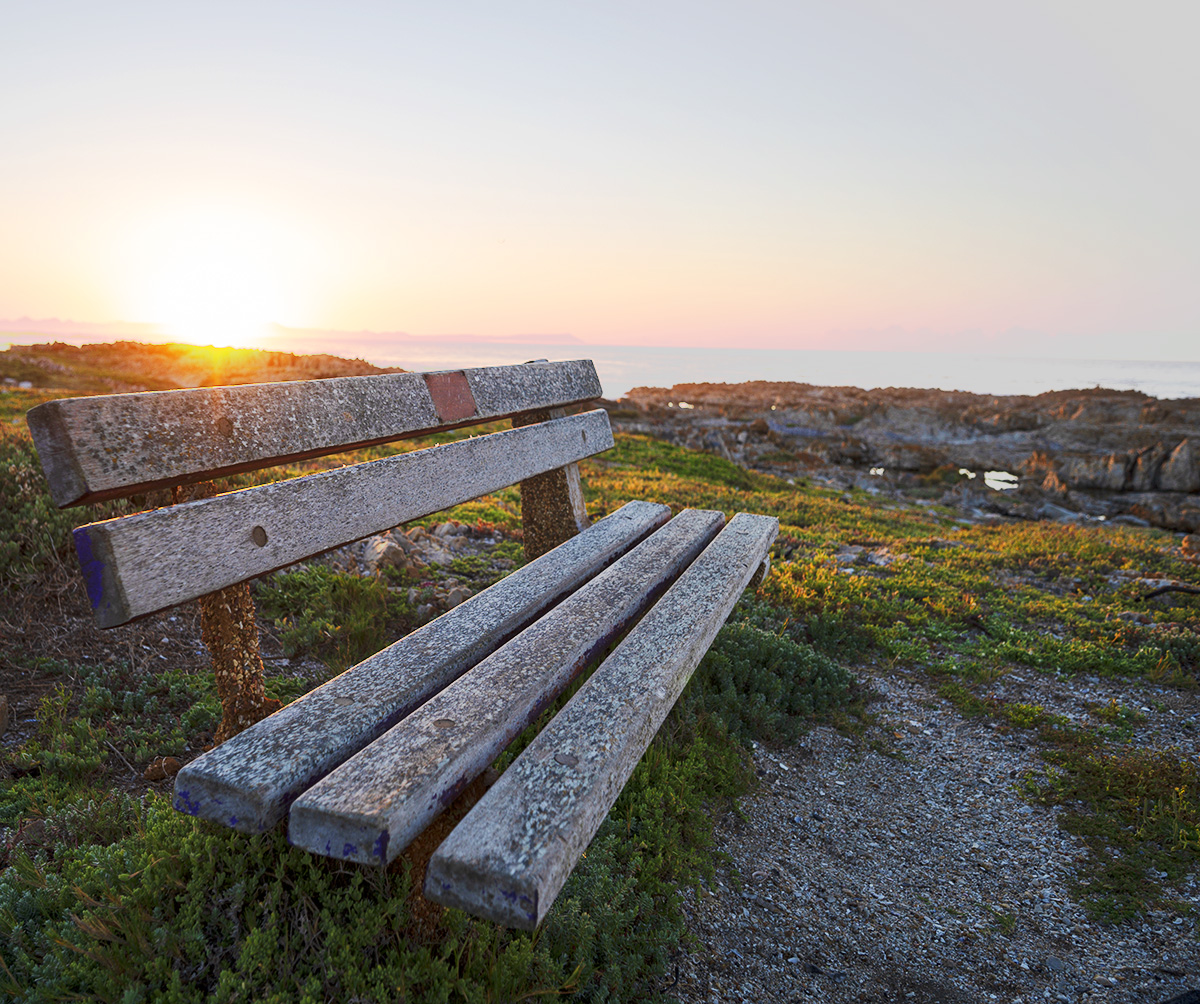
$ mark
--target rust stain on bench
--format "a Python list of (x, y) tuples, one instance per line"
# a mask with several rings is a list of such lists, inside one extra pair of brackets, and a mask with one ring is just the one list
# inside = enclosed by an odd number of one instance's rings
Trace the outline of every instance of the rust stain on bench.
[(429, 373), (423, 375), (440, 421), (447, 424), (462, 421), (477, 415), (477, 406), (464, 371)]

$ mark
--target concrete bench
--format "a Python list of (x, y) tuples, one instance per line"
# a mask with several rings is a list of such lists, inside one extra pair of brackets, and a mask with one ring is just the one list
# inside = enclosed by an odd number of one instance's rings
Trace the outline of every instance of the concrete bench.
[[(765, 573), (778, 522), (764, 516), (685, 510), (672, 519), (665, 505), (635, 500), (589, 527), (576, 462), (614, 444), (605, 411), (564, 412), (600, 395), (599, 381), (589, 360), (57, 400), (32, 409), (27, 418), (57, 505), (70, 506), (171, 486), (176, 504), (80, 527), (74, 537), (96, 622), (105, 628), (200, 598), (203, 636), (213, 655), (224, 712), (216, 746), (181, 769), (174, 784), (177, 809), (247, 832), (263, 832), (287, 820), (289, 841), (316, 853), (372, 865), (387, 865), (583, 671), (619, 640), (591, 676), (435, 851), (426, 870), (426, 896), (517, 928), (539, 924), (744, 588)], [(248, 579), (516, 483), (521, 485), (527, 565), (282, 709), (265, 699)], [(211, 478), (507, 417), (512, 429), (217, 496)]]

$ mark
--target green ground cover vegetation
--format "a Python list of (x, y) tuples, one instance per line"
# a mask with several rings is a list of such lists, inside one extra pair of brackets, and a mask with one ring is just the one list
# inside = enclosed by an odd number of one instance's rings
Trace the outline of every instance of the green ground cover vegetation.
[[(0, 994), (22, 1001), (446, 1000), (513, 1001), (551, 994), (596, 1001), (656, 999), (685, 932), (680, 898), (721, 860), (712, 843), (712, 817), (755, 786), (747, 744), (791, 742), (816, 722), (832, 722), (865, 737), (872, 718), (863, 708), (870, 695), (853, 678), (881, 670), (923, 675), (959, 711), (1029, 735), (1043, 755), (1046, 769), (1022, 782), (1030, 801), (1063, 807), (1063, 823), (1091, 849), (1074, 892), (1098, 920), (1120, 924), (1158, 901), (1164, 887), (1200, 865), (1200, 781), (1195, 764), (1169, 751), (1145, 751), (1129, 741), (1147, 713), (1120, 700), (1095, 707), (1084, 724), (991, 693), (1010, 671), (1096, 676), (1191, 689), (1200, 675), (1200, 596), (1176, 595), (1146, 604), (1136, 579), (1193, 575), (1161, 531), (1030, 523), (964, 526), (936, 505), (905, 505), (881, 495), (796, 485), (646, 437), (618, 436), (615, 449), (583, 465), (588, 511), (601, 517), (632, 498), (778, 516), (782, 525), (767, 583), (742, 599), (537, 934), (514, 933), (449, 910), (432, 926), (421, 922), (407, 862), (382, 872), (314, 857), (288, 846), (280, 833), (248, 837), (173, 812), (165, 792), (113, 782), (158, 755), (176, 755), (214, 728), (219, 714), (211, 673), (164, 664), (154, 673), (120, 659), (49, 660), (18, 646), (6, 650), (12, 663), (46, 683), (30, 736), (5, 748), (8, 775), (0, 801)], [(422, 584), (394, 570), (384, 579), (358, 579), (313, 564), (255, 585), (260, 614), (287, 653), (316, 655), (332, 675), (416, 626), (420, 617), (406, 590)], [(82, 514), (52, 508), (24, 426), (11, 424), (46, 391), (0, 394), (0, 589), (11, 599), (70, 579), (69, 533)], [(519, 498), (514, 488), (433, 518), (519, 528)], [(286, 702), (313, 684), (269, 666), (268, 693)], [(452, 573), (483, 586), (496, 572), (467, 558)], [(412, 441), (337, 458), (341, 464), (429, 444)], [(92, 509), (102, 516), (155, 503), (145, 499)], [(279, 477), (275, 470), (228, 480), (234, 488)], [(502, 553), (519, 564), (520, 543), (508, 539)], [(529, 738), (532, 728), (498, 762), (502, 769)], [(291, 477), (319, 467), (309, 462), (283, 472)]]

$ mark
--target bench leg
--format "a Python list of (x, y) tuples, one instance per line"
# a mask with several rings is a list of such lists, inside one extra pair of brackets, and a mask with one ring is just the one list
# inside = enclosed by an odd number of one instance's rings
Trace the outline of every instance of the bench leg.
[[(525, 560), (533, 560), (574, 536), (589, 526), (577, 464), (572, 464), (520, 481)], [(534, 424), (565, 416), (566, 410), (557, 408), (520, 415), (513, 419), (513, 428)]]
[[(248, 582), (242, 582), (199, 598), (202, 638), (211, 655), (219, 699), (222, 705), (222, 718), (213, 743), (217, 746), (280, 708), (282, 703), (265, 696), (255, 609)], [(215, 496), (216, 490), (212, 481), (174, 489), (174, 499), (176, 503)]]

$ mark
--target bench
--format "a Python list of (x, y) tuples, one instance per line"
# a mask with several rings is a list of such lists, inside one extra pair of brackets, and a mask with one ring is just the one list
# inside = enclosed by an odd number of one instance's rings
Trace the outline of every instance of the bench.
[[(316, 854), (386, 866), (589, 665), (613, 650), (434, 852), (426, 868), (425, 896), (516, 928), (537, 927), (741, 593), (766, 573), (776, 519), (687, 509), (672, 518), (666, 505), (634, 500), (589, 527), (576, 462), (614, 445), (605, 411), (568, 412), (601, 395), (594, 366), (587, 360), (55, 400), (29, 411), (28, 422), (55, 501), (60, 508), (171, 487), (175, 504), (79, 527), (74, 538), (96, 623), (107, 628), (198, 598), (224, 710), (217, 745), (181, 769), (175, 779), (175, 808), (252, 834), (287, 821), (289, 841)], [(249, 579), (514, 484), (520, 484), (527, 564), (284, 708), (265, 699)], [(505, 418), (511, 429), (217, 495), (212, 478)]]

